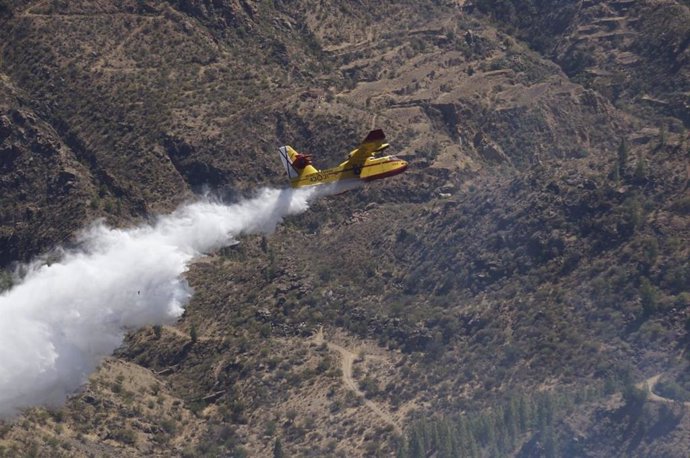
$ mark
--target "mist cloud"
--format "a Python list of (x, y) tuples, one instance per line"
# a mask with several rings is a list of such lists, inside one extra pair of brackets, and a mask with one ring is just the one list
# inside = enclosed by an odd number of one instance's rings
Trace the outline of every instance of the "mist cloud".
[(59, 260), (49, 265), (41, 261), (26, 266), (27, 273), (19, 284), (0, 296), (0, 418), (10, 417), (30, 405), (60, 405), (67, 395), (79, 388), (102, 360), (121, 344), (126, 330), (148, 325), (172, 323), (180, 316), (192, 293), (182, 275), (193, 258), (235, 242), (237, 235), (272, 232), (285, 216), (297, 214), (306, 211), (310, 201), (320, 196), (347, 190), (341, 185), (295, 190), (263, 189), (253, 198), (231, 205), (206, 200), (184, 206), (150, 224), (131, 229), (114, 229), (99, 223), (81, 233), (78, 249), (64, 252)]

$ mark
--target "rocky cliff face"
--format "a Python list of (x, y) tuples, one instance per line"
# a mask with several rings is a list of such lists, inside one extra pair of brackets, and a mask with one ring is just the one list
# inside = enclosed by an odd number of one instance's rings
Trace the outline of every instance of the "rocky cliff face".
[(0, 262), (4, 267), (15, 261), (28, 260), (29, 256), (48, 249), (58, 243), (67, 242), (74, 232), (89, 222), (88, 198), (93, 191), (90, 170), (78, 160), (74, 152), (51, 126), (43, 120), (26, 104), (22, 102), (20, 93), (5, 77), (2, 83), (2, 99), (0, 103), (3, 114), (0, 118), (0, 138), (2, 146), (0, 150), (0, 188), (2, 192), (2, 234), (0, 238)]

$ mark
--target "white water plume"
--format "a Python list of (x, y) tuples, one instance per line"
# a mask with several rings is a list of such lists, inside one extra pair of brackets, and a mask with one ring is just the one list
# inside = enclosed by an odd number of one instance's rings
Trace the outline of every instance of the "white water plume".
[(231, 243), (241, 234), (271, 233), (285, 216), (303, 213), (314, 198), (351, 189), (351, 183), (296, 190), (263, 189), (253, 198), (231, 205), (226, 205), (206, 200), (184, 206), (150, 224), (131, 229), (112, 229), (100, 223), (81, 233), (79, 249), (64, 252), (60, 260), (49, 265), (39, 261), (26, 266), (27, 273), (19, 284), (0, 295), (0, 418), (7, 418), (32, 405), (60, 405), (67, 395), (79, 388), (102, 360), (121, 344), (126, 330), (148, 325), (174, 322), (181, 314), (192, 293), (182, 275), (194, 258)]

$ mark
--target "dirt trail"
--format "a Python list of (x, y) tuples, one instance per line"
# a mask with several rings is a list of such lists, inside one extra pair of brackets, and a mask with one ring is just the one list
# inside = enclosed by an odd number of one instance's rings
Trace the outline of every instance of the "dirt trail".
[[(659, 373), (649, 378), (636, 386), (640, 389), (646, 389), (648, 393), (648, 400), (655, 402), (668, 403), (674, 404), (679, 402), (672, 399), (661, 396), (657, 394), (653, 391), (655, 387), (663, 373)], [(686, 407), (690, 407), (690, 402), (686, 401), (681, 403)]]
[(338, 352), (341, 356), (341, 367), (343, 384), (351, 390), (358, 396), (364, 400), (364, 404), (382, 420), (386, 423), (392, 426), (397, 434), (402, 435), (402, 429), (394, 419), (392, 415), (384, 410), (378, 405), (372, 401), (366, 398), (364, 393), (359, 389), (357, 384), (353, 378), (352, 373), (353, 364), (356, 357), (355, 353), (339, 345), (324, 340), (323, 329), (321, 327), (314, 337), (314, 342), (320, 345), (325, 342), (329, 350)]
[(147, 24), (153, 19), (158, 19), (164, 16), (136, 16), (143, 22), (133, 29), (129, 31), (125, 38), (120, 40), (118, 44), (114, 48), (103, 51), (96, 62), (92, 66), (92, 70), (99, 70), (105, 68), (108, 62), (123, 54), (125, 47), (150, 24)]
[[(182, 330), (176, 327), (172, 326), (162, 326), (163, 330), (164, 330), (180, 337), (186, 340), (191, 340), (191, 336), (189, 333)], [(197, 341), (202, 342), (218, 340), (222, 340), (216, 337), (197, 335)]]

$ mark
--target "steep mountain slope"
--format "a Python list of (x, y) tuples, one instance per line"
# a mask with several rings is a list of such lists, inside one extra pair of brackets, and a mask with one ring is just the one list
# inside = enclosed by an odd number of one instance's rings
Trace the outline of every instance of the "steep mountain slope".
[(90, 171), (78, 161), (73, 151), (50, 126), (22, 101), (26, 99), (5, 75), (0, 75), (0, 104), (3, 114), (0, 118), (0, 138), (2, 145), (0, 152), (1, 169), (0, 186), (2, 190), (0, 220), (2, 224), (0, 239), (0, 259), (3, 265), (49, 248), (56, 242), (68, 240), (72, 233), (89, 221), (90, 208), (86, 203), (95, 190)]
[[(493, 17), (525, 39), (538, 50), (558, 63), (572, 79), (589, 88), (593, 88), (619, 106), (658, 124), (669, 122), (677, 130), (679, 120), (687, 127), (690, 123), (690, 95), (687, 91), (690, 75), (690, 11), (686, 2), (666, 1), (633, 1), (533, 2), (481, 0), (477, 2), (477, 7)], [(676, 117), (675, 121), (664, 116)]]
[(0, 2), (0, 85), (0, 262), (3, 266), (35, 256), (101, 215), (114, 225), (131, 225), (141, 218), (170, 209), (207, 186), (231, 200), (262, 184), (284, 185), (275, 150), (283, 142), (313, 154), (318, 165), (334, 163), (374, 125), (384, 128), (397, 153), (412, 162), (406, 175), (316, 203), (306, 215), (290, 219), (273, 235), (249, 237), (192, 266), (188, 277), (196, 293), (178, 326), (133, 331), (123, 347), (63, 409), (34, 409), (0, 431), (0, 451), (10, 454), (270, 456), (277, 449), (299, 456), (428, 455), (609, 456), (614, 453), (681, 456), (687, 448), (688, 421), (681, 407), (648, 400), (635, 384), (659, 373), (666, 377), (664, 388), (678, 399), (690, 390), (686, 350), (690, 296), (687, 108), (687, 5), (681, 2), (492, 2), (324, 2), (182, 1)]

